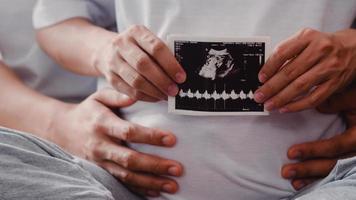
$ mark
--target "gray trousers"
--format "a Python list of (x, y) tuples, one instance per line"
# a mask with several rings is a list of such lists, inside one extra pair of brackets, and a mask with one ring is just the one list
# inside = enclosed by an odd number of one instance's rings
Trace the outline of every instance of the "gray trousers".
[(72, 156), (66, 153), (55, 145), (24, 133), (20, 133), (9, 129), (0, 128), (0, 200), (34, 200), (43, 199), (58, 200), (73, 200), (77, 199), (96, 200), (141, 200), (143, 199), (133, 194), (108, 173), (101, 168), (84, 160)]
[(330, 174), (325, 178), (307, 187), (294, 196), (293, 199), (298, 200), (356, 200), (356, 157), (347, 159), (339, 160), (334, 168)]
[[(21, 133), (11, 130), (0, 128), (0, 200), (35, 200), (39, 199), (44, 200), (48, 199), (53, 200), (73, 200), (77, 199), (96, 200), (141, 200), (143, 199), (135, 195), (128, 190), (107, 172), (101, 168), (84, 160), (72, 156), (66, 153), (55, 145), (24, 133)], [(356, 157), (348, 159), (340, 160), (328, 177), (310, 186), (299, 192), (293, 197), (286, 199), (305, 200), (356, 200)]]

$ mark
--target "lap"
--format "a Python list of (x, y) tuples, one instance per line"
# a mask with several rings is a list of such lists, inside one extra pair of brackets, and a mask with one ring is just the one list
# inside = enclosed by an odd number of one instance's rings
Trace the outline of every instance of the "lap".
[(296, 195), (293, 199), (298, 200), (312, 200), (316, 199), (331, 200), (339, 199), (348, 200), (352, 200), (356, 199), (356, 195), (355, 191), (356, 187), (356, 157), (347, 159), (339, 160), (331, 173), (327, 177), (311, 186), (305, 189)]
[(11, 130), (0, 128), (0, 190), (1, 198), (8, 199), (71, 199), (103, 199), (107, 200), (112, 199), (121, 199), (134, 200), (140, 199), (131, 193), (107, 172), (93, 164), (87, 162), (74, 157), (68, 154), (55, 145), (27, 134), (21, 133)]

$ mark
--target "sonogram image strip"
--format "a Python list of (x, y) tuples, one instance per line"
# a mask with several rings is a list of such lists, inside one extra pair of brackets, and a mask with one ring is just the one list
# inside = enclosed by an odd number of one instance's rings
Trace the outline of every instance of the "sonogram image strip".
[(189, 88), (187, 92), (185, 92), (181, 89), (178, 95), (179, 97), (184, 98), (188, 98), (205, 99), (207, 100), (212, 99), (216, 100), (221, 99), (226, 100), (230, 99), (235, 100), (239, 99), (244, 100), (248, 98), (248, 99), (252, 100), (254, 99), (254, 95), (252, 91), (250, 90), (247, 94), (243, 91), (241, 90), (238, 94), (233, 90), (229, 93), (228, 94), (225, 90), (221, 93), (217, 93), (217, 91), (214, 91), (214, 92), (210, 94), (206, 89), (204, 93), (201, 93), (197, 90), (196, 92), (192, 92)]

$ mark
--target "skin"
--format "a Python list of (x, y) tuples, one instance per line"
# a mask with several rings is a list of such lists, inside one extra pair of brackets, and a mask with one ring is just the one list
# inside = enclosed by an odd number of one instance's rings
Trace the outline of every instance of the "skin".
[(296, 163), (287, 164), (282, 167), (281, 172), (283, 178), (290, 179), (293, 186), (297, 191), (319, 179), (327, 176), (334, 167), (337, 161), (337, 160), (354, 156), (356, 155), (356, 85), (354, 84), (351, 88), (344, 92), (333, 95), (330, 99), (317, 108), (319, 111), (325, 113), (337, 113), (342, 112), (344, 115), (347, 123), (348, 129), (344, 132), (329, 139), (293, 145), (293, 146), (289, 148), (287, 155), (289, 159), (297, 161)]
[[(165, 99), (167, 95), (174, 96), (178, 91), (172, 84), (184, 82), (186, 75), (164, 44), (146, 28), (142, 26), (133, 26), (121, 33), (113, 33), (100, 28), (83, 19), (74, 18), (50, 27), (42, 29), (37, 32), (38, 41), (44, 50), (66, 68), (80, 74), (102, 76), (116, 89), (136, 100), (151, 101), (157, 101)], [(323, 33), (310, 29), (305, 29), (280, 44), (260, 72), (259, 77), (264, 84), (255, 94), (257, 102), (265, 103), (268, 109), (278, 109), (282, 112), (293, 112), (317, 106), (333, 93), (348, 84), (355, 77), (355, 52), (356, 42), (348, 38), (355, 39), (355, 31), (347, 30), (332, 34)], [(300, 165), (309, 171), (312, 165), (315, 170), (322, 169), (323, 174), (319, 174), (318, 177), (329, 173), (336, 160), (341, 158), (336, 148), (327, 148), (323, 157), (333, 155), (333, 161), (328, 162), (327, 168), (322, 161), (316, 160), (317, 166), (304, 162)], [(300, 180), (309, 183), (315, 179), (310, 172), (303, 175), (297, 174), (291, 178), (295, 187)], [(295, 98), (307, 92), (315, 85), (319, 87), (295, 102)], [(293, 147), (288, 154), (292, 160), (296, 158), (293, 153), (297, 147)], [(282, 176), (287, 178), (286, 171), (290, 171), (288, 166), (282, 169)], [(340, 141), (336, 137), (329, 142)], [(315, 158), (311, 155), (307, 158)], [(316, 146), (312, 144), (309, 148)], [(308, 157), (307, 153), (302, 155)]]
[[(177, 83), (183, 83), (186, 78), (186, 74), (166, 45), (156, 36), (143, 26), (136, 25), (119, 34), (105, 30), (92, 24), (85, 19), (75, 18), (62, 22), (55, 26), (42, 29), (37, 32), (37, 37), (41, 47), (59, 63), (66, 68), (76, 73), (86, 75), (101, 76), (105, 77), (110, 84), (119, 91), (124, 93), (133, 99), (151, 102), (166, 100), (168, 96), (175, 96), (178, 92), (178, 88)], [(58, 32), (65, 34), (66, 37), (58, 37)], [(57, 45), (48, 45), (53, 42)]]
[(166, 148), (172, 148), (176, 142), (175, 136), (170, 132), (162, 130), (143, 127), (124, 120), (115, 115), (112, 110), (132, 105), (135, 101), (113, 89), (106, 89), (97, 92), (78, 104), (69, 104), (43, 95), (25, 86), (5, 64), (0, 61), (0, 92), (7, 95), (0, 95), (0, 125), (6, 127), (28, 132), (56, 143), (69, 152), (93, 162), (110, 172), (134, 191), (146, 196), (158, 196), (161, 192), (174, 193), (178, 190), (178, 184), (171, 178), (181, 176), (183, 172), (183, 168), (181, 164), (175, 161), (134, 151), (126, 146), (124, 142), (139, 143)]
[(308, 28), (300, 31), (278, 45), (259, 73), (259, 79), (264, 85), (255, 92), (255, 98), (256, 102), (263, 103), (268, 111), (278, 109), (280, 113), (294, 112), (317, 107), (334, 93), (341, 90), (351, 82), (355, 78), (356, 72), (356, 30), (348, 29), (334, 33), (324, 33)]

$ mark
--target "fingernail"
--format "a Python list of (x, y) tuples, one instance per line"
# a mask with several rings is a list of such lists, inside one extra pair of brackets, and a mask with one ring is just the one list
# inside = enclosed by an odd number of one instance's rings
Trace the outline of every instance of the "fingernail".
[(297, 183), (296, 185), (296, 189), (299, 190), (306, 186), (306, 184), (305, 183), (301, 181), (302, 182)]
[(254, 95), (255, 97), (255, 101), (259, 103), (262, 102), (263, 102), (265, 96), (264, 95), (262, 92), (258, 92)]
[(160, 196), (160, 193), (157, 191), (149, 190), (151, 191), (147, 191), (147, 194), (152, 197), (156, 197)]
[(267, 81), (267, 75), (264, 73), (260, 73), (258, 76), (260, 82), (263, 83)]
[(274, 102), (270, 101), (266, 102), (264, 105), (266, 110), (271, 111), (274, 107)]
[(172, 146), (174, 143), (174, 138), (171, 136), (164, 136), (161, 141), (162, 141), (163, 144), (167, 146)]
[(296, 175), (296, 171), (294, 170), (289, 170), (287, 173), (287, 178), (294, 178)]
[(172, 166), (174, 167), (170, 167), (168, 170), (168, 173), (171, 175), (175, 176), (179, 176), (180, 172), (179, 174), (179, 168), (175, 166)]
[(168, 94), (171, 96), (176, 96), (178, 92), (179, 89), (178, 89), (177, 85), (174, 84), (168, 87)]
[(182, 83), (185, 82), (186, 78), (186, 77), (185, 73), (180, 72), (175, 75), (176, 80), (178, 83)]
[(278, 111), (282, 114), (285, 113), (288, 113), (290, 111), (286, 108), (282, 108)]
[(174, 191), (174, 187), (170, 184), (164, 184), (162, 188), (163, 190), (164, 191), (169, 193), (173, 193)]
[(293, 151), (291, 156), (292, 156), (293, 159), (300, 159), (302, 157), (302, 153), (299, 151)]

